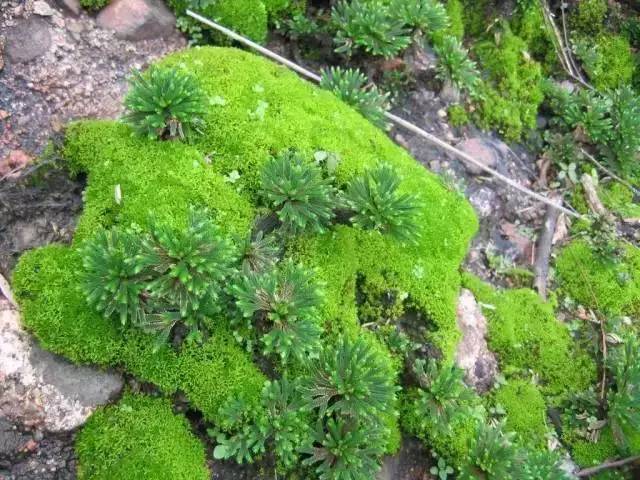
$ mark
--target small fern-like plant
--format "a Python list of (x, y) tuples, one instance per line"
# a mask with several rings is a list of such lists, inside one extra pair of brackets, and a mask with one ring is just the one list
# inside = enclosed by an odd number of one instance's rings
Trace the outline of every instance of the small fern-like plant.
[(354, 225), (365, 230), (374, 230), (391, 236), (402, 242), (414, 243), (420, 238), (417, 217), (420, 205), (416, 197), (399, 191), (400, 177), (392, 166), (386, 163), (381, 163), (375, 168), (367, 171), (362, 175), (353, 179), (350, 183), (345, 194), (345, 203), (353, 212), (351, 220)]
[(135, 132), (152, 139), (177, 139), (186, 140), (193, 135), (202, 133), (204, 122), (202, 118), (205, 106), (204, 95), (195, 78), (186, 72), (174, 68), (152, 67), (144, 73), (134, 71), (130, 80), (130, 90), (124, 102), (126, 110), (123, 120), (133, 128)]
[(517, 449), (513, 443), (513, 434), (504, 432), (501, 426), (491, 425), (481, 423), (475, 436), (471, 441), (467, 462), (460, 470), (459, 479), (464, 480), (476, 480), (480, 478), (491, 478), (500, 479), (517, 478)]
[(436, 68), (436, 72), (439, 79), (445, 82), (449, 82), (461, 91), (467, 91), (473, 95), (477, 90), (480, 79), (478, 68), (474, 61), (470, 59), (467, 51), (456, 37), (450, 35), (444, 37), (440, 43), (433, 48), (438, 56), (438, 63)]
[(138, 326), (145, 321), (145, 304), (143, 300), (143, 296), (149, 276), (149, 272), (139, 266), (135, 260), (141, 249), (141, 239), (135, 232), (115, 228), (111, 230), (104, 230), (99, 232), (83, 246), (82, 252), (84, 272), (82, 286), (88, 303), (107, 318), (117, 316), (122, 326)]
[(473, 392), (463, 383), (463, 372), (454, 365), (450, 366), (439, 366), (434, 359), (425, 360), (417, 359), (414, 365), (414, 372), (421, 387), (417, 393), (411, 407), (421, 425), (419, 430), (432, 432), (432, 435), (449, 434), (452, 422), (455, 418), (469, 414), (468, 406), (473, 398)]
[(276, 214), (286, 232), (293, 234), (298, 234), (304, 232), (323, 232), (334, 217), (335, 195), (334, 189), (329, 179), (323, 178), (322, 170), (319, 166), (305, 160), (295, 151), (287, 150), (267, 162), (262, 171), (260, 193), (270, 207)]
[(286, 262), (282, 267), (262, 272), (246, 272), (230, 289), (235, 298), (236, 306), (241, 315), (241, 320), (235, 318), (236, 335), (241, 338), (249, 337), (249, 332), (255, 328), (256, 324), (266, 330), (261, 339), (266, 354), (276, 353), (285, 361), (292, 356), (301, 360), (309, 354), (313, 355), (318, 346), (321, 330), (317, 317), (317, 309), (322, 299), (322, 291), (313, 278), (313, 272), (291, 262)]
[(249, 234), (242, 243), (240, 249), (240, 257), (242, 270), (245, 272), (262, 272), (274, 267), (278, 261), (281, 251), (281, 249), (272, 235), (265, 235), (263, 231), (259, 231), (256, 235)]
[(336, 52), (350, 55), (358, 48), (370, 54), (390, 58), (398, 54), (408, 47), (411, 41), (410, 32), (405, 26), (403, 21), (394, 14), (388, 5), (379, 0), (341, 0), (332, 8), (332, 22), (337, 32), (334, 40), (337, 45)]
[(446, 10), (444, 4), (436, 0), (393, 0), (391, 3), (391, 9), (397, 16), (403, 20), (404, 24), (422, 32), (424, 34), (431, 34), (446, 29), (449, 25), (449, 18)]
[(319, 410), (321, 415), (336, 416), (352, 419), (365, 419), (374, 424), (379, 421), (381, 413), (391, 413), (395, 399), (395, 388), (388, 368), (374, 352), (369, 344), (360, 339), (353, 341), (342, 338), (336, 346), (323, 349), (318, 359), (312, 363), (310, 376), (304, 380), (301, 388), (310, 404)]
[(340, 67), (331, 67), (331, 68), (323, 70), (320, 84), (322, 88), (329, 90), (346, 103), (359, 110), (361, 114), (375, 125), (383, 129), (388, 129), (388, 124), (385, 118), (385, 113), (389, 110), (388, 94), (380, 92), (375, 85), (368, 84), (367, 79), (364, 74), (357, 70), (351, 69), (344, 69)]

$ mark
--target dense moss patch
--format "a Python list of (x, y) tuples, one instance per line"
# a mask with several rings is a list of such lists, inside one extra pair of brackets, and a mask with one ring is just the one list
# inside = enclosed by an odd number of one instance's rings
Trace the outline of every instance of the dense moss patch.
[(624, 314), (629, 315), (637, 315), (640, 311), (640, 249), (629, 245), (624, 247), (626, 253), (622, 262), (615, 262), (604, 260), (594, 252), (585, 241), (579, 240), (571, 243), (562, 250), (556, 261), (556, 267), (563, 293), (587, 307), (595, 309), (605, 314), (616, 315)]
[[(187, 70), (197, 78), (208, 98), (205, 133), (190, 143), (160, 142), (134, 137), (127, 126), (112, 121), (87, 121), (68, 127), (64, 153), (74, 171), (87, 173), (86, 203), (72, 246), (53, 245), (23, 255), (14, 274), (14, 284), (26, 325), (40, 340), (44, 347), (79, 362), (119, 366), (143, 380), (154, 383), (167, 393), (181, 391), (206, 418), (217, 423), (219, 406), (229, 397), (258, 398), (265, 378), (234, 339), (226, 318), (216, 319), (216, 328), (203, 345), (184, 346), (179, 352), (166, 346), (154, 354), (154, 338), (134, 331), (123, 332), (88, 308), (78, 286), (81, 267), (78, 248), (99, 229), (134, 223), (146, 228), (150, 212), (168, 225), (184, 226), (190, 205), (208, 207), (224, 234), (244, 238), (260, 210), (256, 197), (260, 170), (270, 156), (290, 147), (311, 158), (317, 150), (334, 152), (341, 158), (334, 175), (339, 186), (381, 161), (391, 164), (404, 177), (400, 188), (419, 196), (424, 206), (420, 211), (420, 240), (415, 246), (403, 246), (391, 238), (341, 225), (324, 234), (303, 236), (290, 240), (288, 256), (317, 271), (317, 280), (325, 283), (326, 297), (321, 311), (328, 343), (340, 332), (361, 336), (356, 301), (357, 278), (385, 279), (388, 289), (406, 292), (408, 302), (427, 319), (429, 340), (451, 360), (459, 333), (455, 321), (455, 305), (460, 282), (458, 268), (478, 223), (465, 199), (443, 187), (442, 183), (355, 111), (330, 94), (303, 81), (283, 68), (243, 51), (221, 48), (195, 48), (164, 59), (161, 64)], [(388, 440), (389, 448), (398, 448), (398, 428), (393, 429)], [(114, 197), (116, 185), (123, 194), (120, 203)], [(379, 343), (379, 355), (389, 355)], [(391, 415), (388, 423), (393, 427), (397, 420)]]
[(534, 291), (527, 289), (519, 289), (500, 292), (495, 291), (472, 276), (465, 276), (465, 285), (474, 292), (479, 301), (492, 306), (483, 310), (489, 321), (489, 336), (488, 340), (490, 349), (498, 355), (501, 369), (507, 376), (517, 376), (529, 370), (535, 373), (540, 379), (540, 389), (545, 396), (555, 397), (583, 390), (590, 384), (595, 374), (595, 366), (589, 356), (575, 345), (566, 326), (558, 321), (555, 317), (552, 305), (542, 301)]
[(78, 435), (76, 450), (78, 458), (78, 480), (131, 480), (146, 479), (205, 480), (211, 477), (206, 465), (204, 447), (196, 437), (191, 434), (188, 422), (183, 416), (173, 414), (170, 403), (166, 400), (130, 394), (126, 394), (119, 404), (107, 407), (94, 413)]

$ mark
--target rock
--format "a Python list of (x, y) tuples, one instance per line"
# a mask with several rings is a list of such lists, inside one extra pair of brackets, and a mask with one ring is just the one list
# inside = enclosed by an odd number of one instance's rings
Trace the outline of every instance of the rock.
[(459, 103), (461, 98), (461, 94), (460, 89), (448, 81), (444, 82), (444, 83), (439, 95), (441, 99), (445, 102), (449, 104), (454, 104)]
[(0, 35), (0, 71), (2, 71), (4, 67), (4, 52), (6, 40), (4, 35)]
[(0, 458), (6, 457), (10, 457), (21, 451), (26, 444), (30, 441), (30, 437), (14, 428), (14, 426), (4, 418), (0, 418)]
[(106, 404), (120, 393), (123, 386), (123, 380), (118, 374), (72, 364), (64, 359), (41, 349), (35, 342), (21, 327), (19, 311), (9, 308), (8, 302), (2, 302), (0, 306), (0, 416), (21, 424), (28, 428), (40, 428), (50, 431), (68, 431), (82, 425), (97, 406)]
[(414, 480), (431, 478), (428, 474), (432, 459), (424, 445), (418, 439), (407, 436), (402, 441), (400, 451), (391, 456), (385, 456), (380, 470), (376, 475), (375, 480)]
[(465, 381), (480, 393), (487, 391), (492, 386), (497, 370), (497, 362), (495, 356), (488, 348), (486, 340), (487, 328), (487, 322), (472, 292), (466, 289), (462, 289), (459, 297), (457, 311), (457, 323), (462, 333), (462, 339), (456, 348), (455, 363), (465, 371)]
[(468, 199), (473, 206), (480, 217), (484, 218), (488, 217), (492, 214), (497, 203), (497, 195), (495, 191), (485, 186), (483, 186), (469, 194)]
[(0, 178), (16, 176), (24, 167), (30, 163), (32, 159), (27, 153), (22, 150), (12, 150), (4, 159), (0, 160)]
[(79, 16), (81, 12), (81, 6), (78, 0), (56, 0), (57, 5), (67, 12), (75, 16)]
[[(465, 140), (461, 142), (456, 147), (466, 153), (485, 166), (492, 168), (496, 166), (502, 154), (502, 146), (498, 142), (491, 140), (477, 137)], [(463, 164), (471, 174), (478, 175), (486, 173), (479, 167), (466, 162)]]
[(22, 21), (8, 30), (6, 38), (6, 54), (9, 59), (17, 63), (24, 63), (44, 55), (49, 49), (51, 45), (51, 34), (47, 22), (42, 19), (36, 17), (32, 17), (25, 21)]
[(114, 30), (119, 38), (131, 40), (140, 40), (156, 38), (172, 34), (176, 19), (161, 0), (115, 0), (101, 11), (97, 18), (97, 23), (100, 28)]
[(50, 7), (48, 3), (42, 0), (36, 0), (33, 4), (33, 13), (37, 15), (44, 16), (54, 16), (55, 10)]

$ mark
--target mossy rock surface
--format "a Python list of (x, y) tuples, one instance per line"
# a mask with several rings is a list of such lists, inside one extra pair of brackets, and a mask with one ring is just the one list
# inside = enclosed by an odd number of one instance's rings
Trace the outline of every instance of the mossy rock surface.
[(109, 406), (96, 412), (81, 430), (77, 438), (76, 451), (78, 462), (77, 476), (79, 480), (129, 480), (152, 479), (194, 480), (206, 480), (211, 477), (206, 465), (204, 445), (190, 432), (190, 426), (185, 416), (173, 414), (169, 401), (140, 395), (126, 394), (117, 405)]
[[(411, 307), (423, 311), (429, 338), (450, 361), (459, 336), (454, 313), (460, 280), (458, 269), (478, 222), (468, 202), (444, 186), (382, 132), (328, 92), (320, 90), (281, 67), (238, 49), (201, 47), (175, 54), (160, 62), (195, 74), (209, 98), (205, 134), (191, 143), (161, 142), (135, 137), (127, 126), (113, 121), (88, 121), (73, 124), (68, 128), (64, 152), (74, 171), (87, 173), (86, 203), (71, 246), (53, 245), (24, 254), (12, 278), (26, 326), (36, 335), (44, 347), (76, 362), (118, 366), (168, 393), (183, 391), (194, 408), (215, 424), (221, 404), (232, 395), (257, 399), (265, 377), (233, 337), (226, 318), (216, 319), (216, 329), (202, 346), (184, 346), (180, 352), (167, 347), (153, 353), (154, 338), (135, 331), (120, 332), (115, 324), (88, 308), (78, 285), (82, 266), (78, 248), (99, 229), (134, 223), (145, 227), (150, 212), (172, 225), (185, 225), (190, 205), (208, 207), (224, 233), (240, 237), (247, 234), (257, 213), (257, 192), (260, 168), (274, 154), (291, 147), (311, 157), (316, 150), (336, 152), (341, 159), (335, 174), (339, 186), (382, 160), (394, 165), (403, 178), (402, 188), (417, 195), (424, 203), (420, 219), (421, 241), (410, 248), (378, 234), (340, 226), (324, 234), (291, 239), (287, 252), (293, 259), (317, 270), (317, 278), (325, 284), (326, 296), (322, 311), (327, 342), (341, 331), (353, 336), (361, 335), (356, 303), (356, 278), (386, 278), (390, 288), (407, 292)], [(119, 184), (123, 200), (117, 204), (113, 195)], [(231, 183), (226, 176), (235, 171), (240, 178)], [(385, 347), (379, 346), (380, 355), (387, 355)], [(388, 440), (397, 444), (397, 433)]]

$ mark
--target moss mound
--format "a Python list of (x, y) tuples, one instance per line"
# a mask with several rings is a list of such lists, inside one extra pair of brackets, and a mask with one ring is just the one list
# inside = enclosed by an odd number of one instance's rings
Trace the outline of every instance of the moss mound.
[[(157, 142), (132, 136), (129, 127), (109, 120), (76, 123), (68, 127), (64, 153), (75, 171), (87, 173), (86, 203), (71, 246), (53, 245), (24, 254), (14, 273), (15, 293), (23, 312), (25, 325), (39, 338), (44, 347), (78, 362), (119, 366), (143, 380), (154, 383), (165, 392), (184, 391), (193, 406), (215, 423), (221, 403), (229, 397), (257, 398), (265, 378), (234, 339), (226, 318), (218, 318), (212, 336), (201, 346), (185, 346), (179, 352), (167, 346), (154, 353), (154, 338), (134, 331), (123, 332), (88, 308), (78, 286), (81, 264), (77, 248), (99, 229), (134, 223), (145, 227), (150, 212), (171, 225), (185, 225), (189, 205), (207, 206), (225, 234), (246, 236), (257, 212), (256, 193), (260, 168), (271, 155), (290, 147), (310, 156), (317, 150), (336, 152), (341, 159), (335, 174), (340, 185), (382, 160), (392, 164), (404, 178), (403, 187), (423, 198), (425, 207), (421, 213), (421, 242), (405, 248), (392, 239), (342, 225), (324, 234), (297, 238), (286, 248), (292, 258), (316, 269), (327, 290), (322, 313), (328, 341), (338, 332), (361, 335), (356, 302), (358, 278), (384, 279), (389, 289), (407, 292), (407, 303), (426, 317), (429, 339), (451, 359), (459, 333), (455, 322), (455, 305), (460, 282), (458, 267), (478, 224), (471, 208), (461, 197), (451, 192), (406, 153), (357, 113), (327, 92), (319, 90), (284, 69), (249, 53), (227, 48), (196, 48), (170, 56), (161, 63), (186, 69), (197, 77), (211, 101), (206, 116), (206, 133), (193, 143)], [(113, 196), (119, 184), (123, 200), (117, 204)]]
[(610, 315), (636, 315), (640, 313), (640, 249), (630, 246), (626, 246), (626, 253), (622, 262), (615, 263), (601, 259), (586, 242), (580, 240), (572, 242), (562, 250), (556, 262), (556, 267), (563, 292), (586, 307), (593, 308)]
[(76, 443), (76, 451), (78, 459), (78, 480), (131, 480), (146, 479), (205, 480), (211, 477), (206, 466), (204, 446), (189, 431), (190, 427), (186, 419), (180, 415), (173, 415), (169, 401), (137, 395), (126, 394), (118, 405), (110, 406), (95, 413), (81, 430)]
[(529, 370), (533, 371), (540, 379), (542, 393), (546, 396), (555, 397), (586, 389), (595, 376), (595, 366), (587, 353), (579, 349), (571, 339), (568, 328), (556, 319), (551, 304), (543, 302), (535, 292), (529, 289), (520, 289), (498, 292), (474, 277), (468, 275), (465, 279), (465, 286), (473, 291), (480, 302), (492, 305), (493, 309), (485, 309), (484, 312), (489, 322), (489, 336), (488, 340), (490, 349), (498, 355), (501, 369), (506, 375), (515, 377)]

